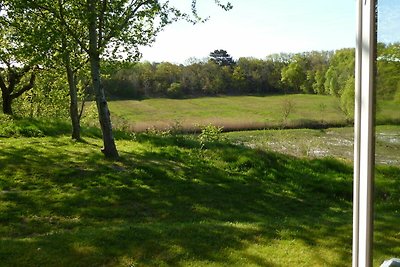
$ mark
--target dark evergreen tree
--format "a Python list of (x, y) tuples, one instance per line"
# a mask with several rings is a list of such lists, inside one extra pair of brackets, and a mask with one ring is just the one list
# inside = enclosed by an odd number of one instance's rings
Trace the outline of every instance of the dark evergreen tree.
[(232, 66), (236, 63), (235, 62), (232, 57), (228, 54), (226, 50), (221, 49), (219, 50), (214, 50), (214, 51), (210, 53), (209, 58), (210, 56), (210, 60), (214, 62), (220, 66)]

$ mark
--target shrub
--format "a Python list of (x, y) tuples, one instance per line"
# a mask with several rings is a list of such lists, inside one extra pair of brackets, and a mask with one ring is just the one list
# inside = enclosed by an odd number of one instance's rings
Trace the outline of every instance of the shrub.
[(293, 100), (291, 99), (285, 99), (282, 103), (282, 123), (285, 124), (286, 124), (288, 118), (290, 114), (294, 112), (295, 110), (295, 104)]
[(198, 137), (199, 139), (202, 150), (205, 147), (206, 143), (210, 143), (220, 141), (221, 139), (221, 134), (223, 130), (223, 127), (219, 127), (211, 124), (209, 124), (205, 126), (200, 126), (201, 132)]
[(4, 115), (0, 116), (0, 136), (7, 137), (15, 137), (19, 136), (32, 137), (40, 137), (44, 136), (44, 134), (42, 130), (36, 125), (26, 120), (16, 120), (11, 117), (12, 116), (10, 116)]

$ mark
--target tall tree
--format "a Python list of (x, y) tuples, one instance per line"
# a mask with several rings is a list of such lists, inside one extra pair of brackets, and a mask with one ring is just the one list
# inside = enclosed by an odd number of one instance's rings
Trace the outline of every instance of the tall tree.
[[(61, 62), (63, 63), (66, 73), (68, 83), (70, 99), (70, 106), (69, 110), (72, 127), (72, 139), (79, 140), (81, 139), (80, 117), (81, 112), (79, 112), (78, 105), (78, 95), (77, 82), (78, 84), (77, 75), (78, 71), (83, 67), (83, 62), (76, 58), (76, 55), (79, 55), (79, 53), (72, 53), (78, 49), (71, 49), (68, 45), (64, 38), (62, 38), (62, 47), (61, 45), (62, 51), (61, 55), (62, 59)], [(75, 57), (73, 61), (72, 57)]]
[(349, 79), (354, 79), (355, 54), (354, 49), (346, 48), (348, 49), (341, 49), (336, 51), (331, 58), (330, 61), (329, 67), (326, 72), (325, 77), (325, 82), (324, 86), (325, 88), (325, 92), (329, 92), (330, 94), (338, 97), (342, 94), (345, 87)]
[[(69, 37), (65, 39), (74, 41), (88, 56), (91, 69), (92, 84), (96, 97), (96, 101), (103, 138), (103, 152), (107, 158), (118, 158), (118, 153), (113, 136), (110, 115), (100, 74), (102, 58), (114, 58), (123, 56), (130, 59), (135, 58), (139, 55), (138, 47), (153, 42), (157, 34), (167, 25), (179, 19), (184, 18), (193, 22), (201, 21), (196, 10), (196, 0), (192, 0), (192, 16), (187, 15), (167, 2), (163, 2), (156, 0), (88, 0), (84, 1), (76, 0), (46, 0), (38, 1), (20, 0), (21, 7), (30, 7), (45, 12), (53, 19), (59, 20), (64, 33)], [(228, 2), (225, 6), (218, 0), (214, 0), (216, 4), (227, 10), (232, 7)], [(83, 28), (85, 29), (84, 33), (75, 31)]]
[(209, 56), (211, 61), (212, 61), (218, 65), (221, 66), (233, 66), (235, 63), (233, 59), (228, 53), (226, 50), (221, 49), (219, 50), (215, 50), (212, 52), (211, 52)]
[[(33, 54), (40, 64), (45, 69), (57, 70), (64, 69), (68, 84), (70, 99), (70, 116), (72, 124), (72, 138), (80, 140), (80, 114), (78, 110), (77, 74), (83, 66), (86, 59), (78, 44), (72, 41), (71, 38), (63, 27), (61, 20), (58, 19), (55, 7), (53, 9), (45, 8), (34, 1), (27, 4), (22, 1), (4, 1), (7, 5), (7, 12), (6, 16), (11, 27), (16, 29), (14, 33), (13, 38), (24, 44), (28, 44), (31, 48), (30, 54)], [(83, 27), (75, 27), (74, 31), (81, 34), (83, 31)]]
[(292, 62), (286, 67), (285, 66), (282, 70), (281, 79), (283, 83), (289, 87), (292, 91), (298, 92), (302, 91), (306, 93), (308, 92), (306, 86), (305, 86), (307, 79), (307, 65), (308, 63), (307, 58), (301, 55), (295, 55)]
[(377, 94), (378, 98), (383, 99), (393, 99), (396, 94), (397, 90), (400, 95), (400, 43), (386, 44), (379, 43), (378, 46), (377, 71)]

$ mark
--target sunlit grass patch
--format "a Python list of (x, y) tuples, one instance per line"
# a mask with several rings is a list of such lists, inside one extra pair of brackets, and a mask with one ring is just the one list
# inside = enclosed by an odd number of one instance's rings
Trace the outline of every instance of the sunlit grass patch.
[[(204, 148), (196, 137), (174, 134), (165, 135), (148, 133), (117, 138), (121, 159), (115, 162), (106, 160), (100, 151), (101, 139), (84, 136), (84, 142), (73, 142), (67, 136), (0, 138), (0, 261), (2, 266), (259, 266), (346, 266), (351, 264), (352, 190), (352, 166), (345, 161), (332, 158), (314, 158), (277, 153), (256, 144), (262, 140), (255, 134), (235, 138), (242, 141), (232, 145), (231, 136), (221, 141), (209, 142)], [(399, 245), (398, 223), (399, 197), (398, 192), (400, 175), (398, 167), (377, 167), (377, 206), (375, 263), (397, 254)], [(249, 140), (255, 143), (254, 149), (244, 144)], [(301, 132), (294, 132), (299, 141)]]

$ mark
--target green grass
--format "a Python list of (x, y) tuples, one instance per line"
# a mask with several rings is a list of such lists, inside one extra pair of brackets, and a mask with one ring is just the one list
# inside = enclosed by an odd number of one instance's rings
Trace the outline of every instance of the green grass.
[(399, 103), (394, 101), (377, 100), (377, 106), (376, 111), (377, 109), (376, 116), (376, 120), (378, 124), (396, 124), (398, 125), (400, 121), (400, 110)]
[[(352, 189), (352, 167), (345, 162), (331, 158), (317, 159), (301, 158), (224, 142), (207, 144), (206, 149), (200, 149), (200, 144), (194, 136), (120, 135), (117, 142), (121, 156), (121, 162), (106, 161), (100, 151), (101, 139), (85, 136), (85, 142), (73, 142), (65, 135), (40, 137), (0, 138), (0, 261), (2, 266), (347, 266), (351, 265)], [(395, 167), (377, 167), (376, 233), (374, 259), (375, 266), (384, 260), (400, 254), (400, 237), (398, 227), (400, 207), (400, 169)]]
[(258, 129), (266, 127), (280, 127), (283, 119), (282, 111), (285, 101), (290, 99), (294, 105), (294, 109), (284, 123), (288, 126), (324, 124), (345, 124), (346, 120), (344, 116), (338, 109), (337, 100), (333, 97), (314, 95), (281, 95), (277, 96), (258, 97), (256, 96), (232, 96), (210, 97), (190, 99), (151, 99), (139, 101), (132, 100), (118, 101), (113, 101), (109, 103), (111, 112), (114, 117), (114, 122), (122, 121), (127, 124), (132, 130), (141, 131), (151, 127), (162, 128), (167, 128), (173, 126), (178, 122), (180, 126), (189, 131), (195, 129), (197, 125), (213, 124), (223, 126), (225, 130), (246, 129)]
[[(224, 126), (225, 131), (234, 130), (272, 128), (313, 127), (343, 125), (348, 123), (344, 114), (340, 111), (338, 99), (330, 96), (314, 95), (302, 95), (282, 95), (261, 97), (255, 96), (231, 96), (209, 97), (190, 99), (150, 99), (138, 101), (134, 100), (114, 101), (109, 102), (114, 124), (135, 131), (143, 131), (150, 128), (166, 129), (179, 127), (190, 132), (197, 128), (196, 125), (205, 125), (211, 123), (215, 125)], [(377, 119), (381, 123), (399, 122), (400, 118), (400, 112), (395, 112), (398, 108), (394, 103), (386, 101), (379, 103)], [(283, 117), (283, 109), (289, 99), (295, 107), (285, 121)]]

